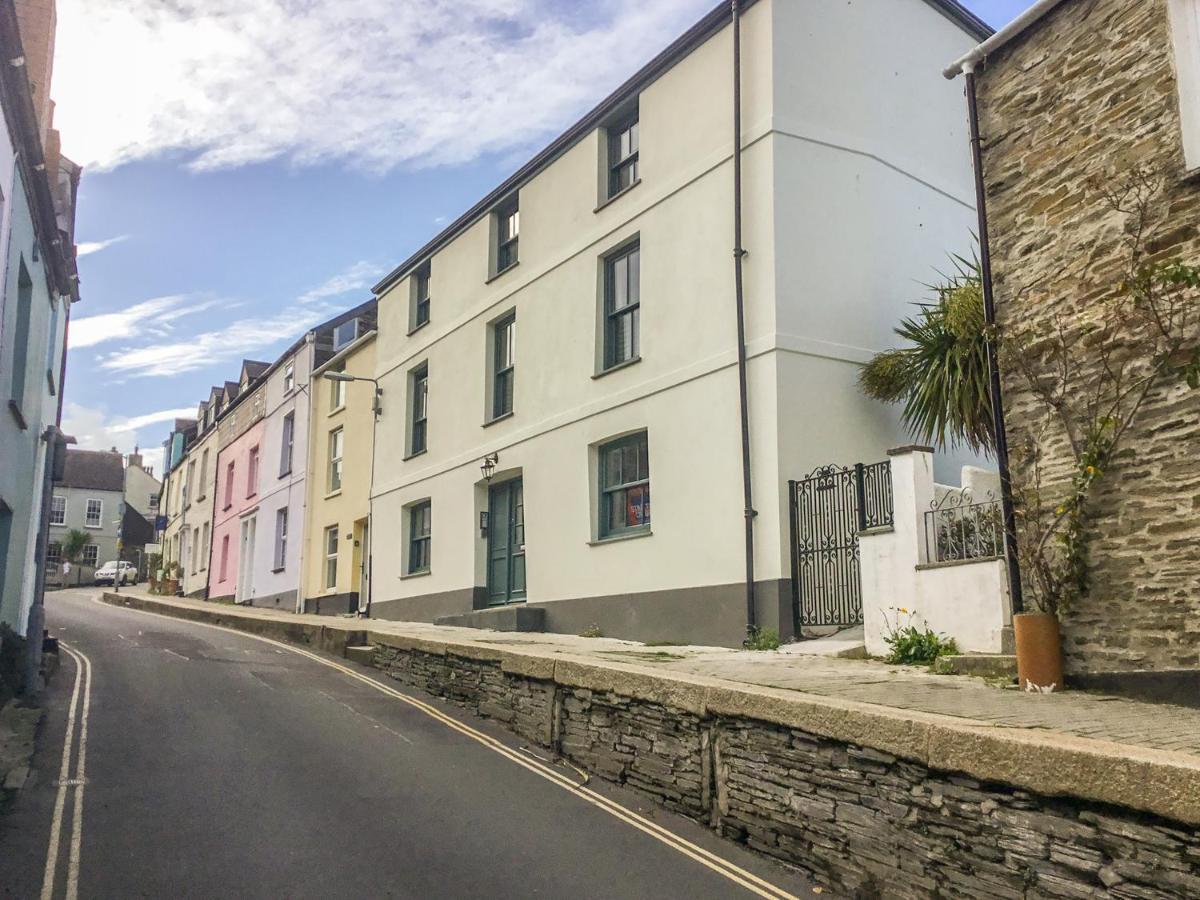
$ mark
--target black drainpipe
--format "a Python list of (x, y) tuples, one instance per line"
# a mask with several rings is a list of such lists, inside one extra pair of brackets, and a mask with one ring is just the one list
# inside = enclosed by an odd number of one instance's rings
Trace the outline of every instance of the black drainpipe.
[(968, 64), (964, 69), (970, 128), (970, 140), (974, 173), (980, 249), (980, 265), (986, 324), (988, 328), (987, 347), (991, 408), (995, 438), (995, 446), (1001, 485), (1001, 496), (1005, 535), (1006, 556), (1012, 612), (1016, 614), (1024, 610), (1020, 572), (1016, 541), (1016, 524), (1009, 465), (1009, 458), (996, 345), (993, 336), (996, 322), (986, 203), (975, 78), (973, 64)]
[(754, 542), (753, 521), (756, 513), (753, 508), (751, 470), (743, 280), (743, 259), (746, 253), (742, 246), (741, 134), (740, 0), (731, 0), (733, 36), (733, 112), (734, 140), (733, 159), (734, 181), (734, 262), (738, 349), (738, 366), (743, 487), (744, 501), (746, 628), (748, 637), (757, 630), (756, 619), (754, 574)]

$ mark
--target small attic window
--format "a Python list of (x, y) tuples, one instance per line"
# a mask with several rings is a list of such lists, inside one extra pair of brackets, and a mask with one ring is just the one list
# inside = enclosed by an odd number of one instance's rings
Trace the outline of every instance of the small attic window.
[(358, 336), (359, 319), (355, 318), (342, 323), (335, 327), (333, 335), (333, 348), (336, 352), (355, 340)]

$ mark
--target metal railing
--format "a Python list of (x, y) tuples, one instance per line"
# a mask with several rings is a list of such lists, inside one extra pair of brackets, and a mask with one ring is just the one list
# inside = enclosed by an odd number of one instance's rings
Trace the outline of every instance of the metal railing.
[(997, 558), (1004, 554), (1004, 530), (1000, 500), (989, 492), (985, 500), (975, 501), (969, 489), (948, 491), (940, 500), (935, 500), (924, 516), (927, 561), (936, 563)]
[(871, 464), (856, 464), (854, 468), (858, 521), (859, 531), (894, 525), (894, 515), (891, 468), (889, 459)]

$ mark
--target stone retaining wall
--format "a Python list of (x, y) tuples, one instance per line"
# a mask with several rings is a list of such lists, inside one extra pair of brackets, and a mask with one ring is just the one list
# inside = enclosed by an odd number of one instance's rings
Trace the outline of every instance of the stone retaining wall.
[(346, 646), (371, 643), (373, 666), (407, 687), (436, 695), (503, 724), (524, 739), (710, 826), (725, 836), (799, 868), (840, 893), (867, 898), (966, 898), (1050, 897), (1200, 898), (1200, 761), (1193, 757), (1062, 736), (987, 727), (942, 717), (559, 655), (356, 630), (359, 625), (181, 605), (174, 601), (108, 594), (107, 601), (344, 653)]
[(747, 718), (704, 715), (608, 690), (565, 686), (553, 680), (503, 671), (501, 661), (378, 645), (374, 666), (406, 685), (449, 699), (473, 712), (500, 721), (517, 734), (602, 777), (634, 789), (670, 809), (711, 825), (724, 836), (806, 871), (818, 882), (853, 896), (891, 898), (1131, 897), (1200, 897), (1200, 838), (1187, 826), (1117, 808), (1052, 798), (929, 768), (885, 752)]

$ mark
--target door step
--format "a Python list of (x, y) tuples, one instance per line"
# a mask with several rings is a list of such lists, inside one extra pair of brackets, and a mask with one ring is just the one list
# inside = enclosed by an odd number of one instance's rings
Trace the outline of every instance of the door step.
[(434, 621), (435, 625), (452, 626), (485, 629), (507, 632), (543, 632), (545, 623), (545, 609), (538, 607), (530, 607), (523, 605), (512, 605), (497, 608), (477, 610), (463, 614), (437, 617)]
[(940, 674), (969, 675), (988, 678), (1015, 678), (1017, 673), (1016, 656), (1007, 654), (963, 654), (942, 656), (933, 664), (934, 671)]

